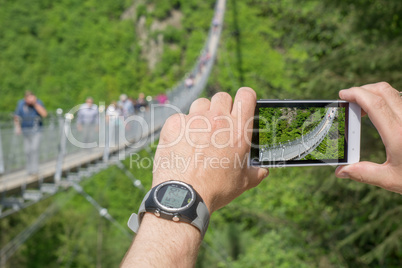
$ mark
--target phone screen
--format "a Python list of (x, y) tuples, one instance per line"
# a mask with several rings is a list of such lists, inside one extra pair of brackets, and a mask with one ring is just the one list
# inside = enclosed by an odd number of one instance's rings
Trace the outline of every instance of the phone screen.
[(347, 163), (347, 153), (348, 121), (349, 103), (341, 101), (263, 101), (257, 101), (254, 123), (250, 164), (260, 166), (280, 166), (296, 164), (335, 163)]

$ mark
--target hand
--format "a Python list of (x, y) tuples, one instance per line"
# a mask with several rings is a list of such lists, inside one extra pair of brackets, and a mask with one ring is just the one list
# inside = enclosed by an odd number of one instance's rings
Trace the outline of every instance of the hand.
[(344, 178), (350, 178), (357, 181), (378, 186), (388, 190), (402, 194), (402, 100), (398, 93), (399, 92), (383, 81), (382, 83), (371, 84), (359, 87), (354, 87), (346, 90), (342, 90), (338, 93), (341, 99), (359, 104), (362, 108), (362, 116), (367, 114), (379, 133), (385, 146), (387, 158), (386, 162), (382, 164), (378, 164), (370, 162), (361, 162), (351, 165), (338, 167), (335, 173), (337, 177)]
[(22, 131), (20, 126), (16, 126), (15, 129), (15, 134), (17, 135), (21, 135)]
[(16, 115), (14, 115), (14, 132), (16, 135), (20, 135), (22, 133), (20, 121), (20, 117)]
[(168, 180), (179, 180), (191, 184), (204, 200), (210, 213), (226, 205), (246, 190), (256, 186), (268, 175), (268, 169), (247, 166), (247, 157), (250, 151), (252, 123), (256, 102), (256, 93), (250, 88), (241, 88), (237, 93), (233, 105), (231, 96), (226, 93), (218, 93), (213, 96), (211, 101), (201, 98), (193, 102), (188, 115), (176, 114), (170, 117), (165, 124), (162, 130), (158, 147), (155, 156), (154, 165), (153, 186)]

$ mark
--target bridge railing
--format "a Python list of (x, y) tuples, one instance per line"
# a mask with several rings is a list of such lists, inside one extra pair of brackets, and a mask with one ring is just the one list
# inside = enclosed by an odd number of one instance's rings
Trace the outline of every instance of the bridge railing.
[[(25, 165), (25, 156), (23, 136), (22, 134), (16, 134), (16, 132), (12, 122), (13, 120), (10, 115), (9, 121), (0, 128), (0, 154), (2, 155), (2, 159), (0, 159), (0, 166), (3, 166), (3, 170), (0, 169), (0, 173), (8, 173), (23, 168)], [(60, 121), (56, 115), (52, 114), (45, 120), (43, 128), (42, 142), (40, 144), (39, 154), (40, 162), (45, 162), (55, 158), (58, 152), (58, 144), (60, 136)]]

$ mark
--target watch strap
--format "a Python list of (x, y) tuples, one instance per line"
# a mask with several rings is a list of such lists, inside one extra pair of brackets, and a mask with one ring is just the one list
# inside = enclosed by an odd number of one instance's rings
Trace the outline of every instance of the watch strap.
[(208, 209), (205, 204), (204, 202), (199, 202), (197, 207), (196, 209), (198, 217), (195, 219), (189, 224), (195, 225), (193, 226), (197, 227), (200, 231), (203, 238), (207, 230), (209, 223), (209, 219), (210, 217)]
[(129, 219), (128, 223), (128, 227), (133, 231), (136, 233), (137, 233), (142, 219), (142, 214), (146, 212), (145, 203), (152, 191), (152, 188), (151, 190), (147, 192), (141, 203), (138, 213), (138, 216), (136, 213), (132, 213), (132, 214)]

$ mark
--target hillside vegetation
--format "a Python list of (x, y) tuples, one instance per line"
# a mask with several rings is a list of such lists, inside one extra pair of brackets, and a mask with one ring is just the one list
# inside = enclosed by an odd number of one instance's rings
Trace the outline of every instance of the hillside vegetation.
[[(155, 94), (174, 84), (192, 64), (204, 42), (212, 15), (214, 1), (178, 0), (164, 1), (148, 0), (136, 5), (137, 19), (143, 15), (149, 27), (154, 20), (164, 21), (175, 9), (183, 14), (180, 28), (168, 27), (154, 34), (164, 36), (163, 54), (152, 70), (143, 56), (133, 21), (120, 19), (121, 14), (132, 5), (132, 1), (58, 1), (0, 0), (0, 69), (1, 111), (11, 111), (25, 89), (34, 89), (49, 108), (67, 108), (79, 102), (89, 94), (97, 98), (116, 99), (122, 90), (134, 95), (142, 90), (147, 94)], [(337, 99), (339, 89), (379, 81), (387, 81), (396, 88), (402, 89), (402, 1), (340, 0), (304, 1), (290, 0), (228, 0), (224, 28), (217, 61), (204, 95), (209, 96), (218, 91), (226, 91), (233, 95), (240, 86), (252, 86), (260, 98)], [(213, 215), (197, 263), (197, 267), (402, 267), (402, 201), (401, 196), (375, 187), (335, 178), (333, 167), (271, 168), (269, 177), (256, 188), (249, 191)], [(8, 267), (117, 267), (131, 243), (129, 237), (113, 224), (105, 219), (81, 196), (71, 189), (0, 221), (2, 246), (32, 222), (51, 203), (59, 204), (60, 209), (39, 231), (30, 238), (8, 263)], [(82, 183), (83, 189), (101, 204), (124, 229), (129, 216), (136, 211), (145, 193), (134, 187), (122, 169), (113, 166)], [(380, 137), (366, 117), (362, 124), (362, 159), (381, 163), (386, 159)], [(152, 167), (140, 167), (128, 158), (123, 165), (149, 189), (151, 185)], [(141, 157), (152, 159), (155, 149), (153, 145), (151, 150), (139, 152)]]
[[(142, 92), (155, 96), (173, 85), (183, 77), (198, 56), (206, 38), (213, 11), (214, 1), (164, 1), (160, 2), (119, 0), (98, 2), (93, 0), (39, 1), (22, 0), (12, 1), (1, 0), (0, 16), (0, 91), (3, 100), (0, 104), (0, 111), (6, 112), (14, 110), (18, 100), (22, 98), (25, 90), (34, 91), (50, 111), (60, 107), (65, 110), (85, 101), (86, 96), (92, 96), (95, 102), (117, 100), (120, 94), (124, 93), (135, 98)], [(153, 60), (159, 63), (150, 70), (147, 55), (151, 46), (157, 43), (163, 52)], [(165, 21), (175, 8), (180, 12), (182, 19), (179, 26)], [(136, 6), (130, 17), (123, 13), (132, 6)], [(164, 21), (166, 25), (162, 36), (160, 28)], [(145, 21), (144, 25), (139, 27), (141, 21)], [(141, 39), (143, 35), (147, 36), (147, 40)]]

